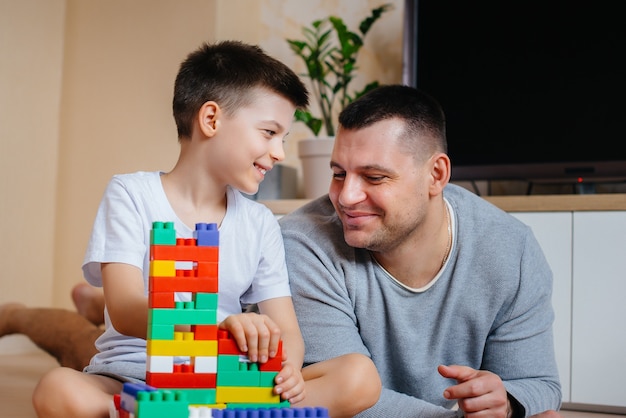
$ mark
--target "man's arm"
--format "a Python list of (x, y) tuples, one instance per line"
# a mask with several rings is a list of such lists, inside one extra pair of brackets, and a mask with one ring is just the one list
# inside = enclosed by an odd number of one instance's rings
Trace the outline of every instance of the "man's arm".
[(496, 324), (486, 343), (481, 369), (488, 370), (496, 374), (501, 378), (508, 393), (523, 411), (523, 416), (528, 416), (550, 410), (559, 409), (561, 401), (561, 392), (554, 350), (552, 329), (554, 317), (551, 300), (552, 294), (552, 273), (540, 247), (529, 228), (520, 265), (519, 285), (514, 299), (504, 319)]

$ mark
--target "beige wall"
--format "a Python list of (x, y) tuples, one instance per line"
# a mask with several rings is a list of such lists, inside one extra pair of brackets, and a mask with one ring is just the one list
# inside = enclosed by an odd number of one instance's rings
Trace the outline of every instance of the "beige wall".
[[(305, 70), (287, 46), (285, 39), (300, 37), (300, 27), (329, 14), (341, 15), (352, 30), (380, 1), (326, 0), (132, 0), (0, 0), (0, 230), (2, 237), (0, 244), (0, 303), (16, 299), (32, 306), (71, 307), (69, 292), (72, 285), (82, 279), (80, 267), (96, 209), (107, 182), (113, 174), (141, 170), (171, 169), (179, 152), (170, 108), (173, 83), (179, 64), (186, 55), (204, 41), (235, 39), (258, 44), (299, 72)], [(394, 0), (395, 9), (381, 19), (368, 35), (359, 63), (364, 76), (355, 82), (358, 87), (375, 78), (385, 83), (401, 81), (402, 0)], [(286, 164), (299, 168), (295, 143), (309, 134), (305, 127), (295, 124), (286, 147)]]
[(64, 0), (0, 0), (0, 263), (2, 267), (0, 277), (0, 302), (11, 300), (23, 300), (36, 305), (49, 305), (52, 301), (54, 259), (53, 248), (55, 228), (55, 212), (59, 146), (59, 118), (61, 94), (64, 14)]
[(189, 52), (197, 47), (201, 41), (214, 39), (215, 2), (200, 0), (173, 1), (169, 0), (108, 0), (96, 1), (68, 0), (67, 4), (58, 179), (55, 246), (55, 281), (53, 303), (58, 306), (68, 306), (70, 287), (82, 278), (80, 266), (100, 198), (108, 181), (113, 174), (141, 170), (168, 170), (175, 164), (178, 151), (175, 126), (171, 114), (172, 86), (179, 64)]

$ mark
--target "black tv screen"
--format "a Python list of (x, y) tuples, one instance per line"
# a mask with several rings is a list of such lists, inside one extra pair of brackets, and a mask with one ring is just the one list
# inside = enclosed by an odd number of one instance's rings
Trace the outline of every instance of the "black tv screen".
[(626, 180), (626, 19), (621, 1), (599, 0), (589, 2), (546, 0), (503, 1), (499, 0), (405, 0), (404, 82), (428, 92), (441, 103), (447, 117), (447, 135), (453, 180), (493, 180), (510, 179), (530, 181), (550, 180), (567, 181)]

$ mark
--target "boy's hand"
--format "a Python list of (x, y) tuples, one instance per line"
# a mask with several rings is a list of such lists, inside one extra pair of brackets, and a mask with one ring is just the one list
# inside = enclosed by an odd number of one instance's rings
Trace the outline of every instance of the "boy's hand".
[(268, 359), (276, 356), (281, 335), (279, 327), (266, 315), (254, 313), (243, 313), (229, 316), (219, 324), (219, 329), (224, 329), (230, 332), (237, 343), (240, 350), (246, 353), (250, 361), (263, 363), (268, 361)]
[(275, 379), (274, 393), (281, 396), (281, 399), (288, 400), (291, 404), (295, 404), (303, 400), (305, 396), (305, 384), (302, 376), (301, 371), (288, 362), (285, 362), (281, 370)]

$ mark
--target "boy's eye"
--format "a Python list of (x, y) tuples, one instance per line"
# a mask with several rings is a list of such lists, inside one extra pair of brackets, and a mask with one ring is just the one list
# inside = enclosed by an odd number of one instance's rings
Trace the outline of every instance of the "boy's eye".
[(276, 135), (276, 131), (270, 130), (265, 130), (265, 132), (268, 136), (272, 137)]

